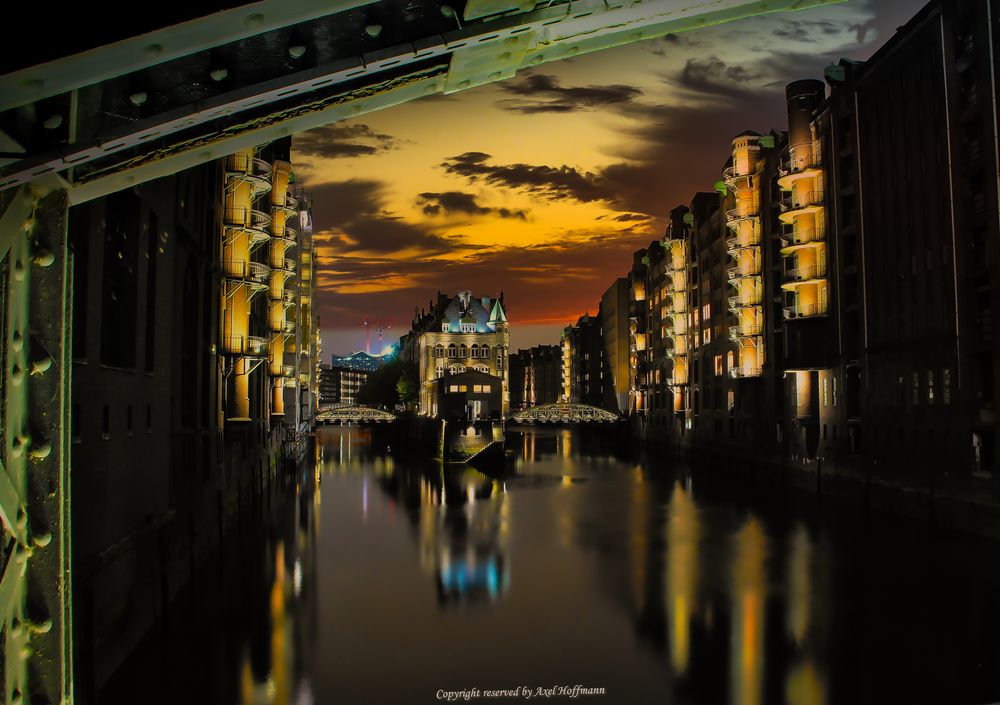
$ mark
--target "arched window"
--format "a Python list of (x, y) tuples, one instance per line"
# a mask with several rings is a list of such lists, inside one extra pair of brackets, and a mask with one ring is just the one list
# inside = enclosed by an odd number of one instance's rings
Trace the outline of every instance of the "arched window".
[(459, 351), (459, 357), (462, 358), (466, 358), (467, 356), (467, 349), (465, 345), (461, 344), (458, 349)]
[(449, 366), (449, 374), (453, 375), (458, 374), (458, 370), (459, 366), (454, 364), (453, 364)]
[(479, 344), (473, 343), (470, 349), (470, 358), (479, 358)]
[(436, 368), (436, 375), (439, 379), (444, 377), (444, 367), (439, 364)]
[(433, 357), (440, 358), (444, 357), (444, 350), (443, 345), (439, 344), (434, 347)]
[(455, 358), (457, 355), (457, 350), (455, 344), (451, 343), (448, 347), (448, 358)]

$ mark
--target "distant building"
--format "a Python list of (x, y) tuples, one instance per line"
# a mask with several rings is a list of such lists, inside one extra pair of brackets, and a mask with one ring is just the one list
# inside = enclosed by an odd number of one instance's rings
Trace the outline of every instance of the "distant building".
[(383, 365), (389, 358), (389, 354), (373, 355), (363, 351), (358, 351), (347, 355), (340, 356), (336, 355), (331, 355), (331, 364), (326, 372), (327, 378), (326, 384), (331, 400), (327, 403), (356, 404), (358, 392), (367, 381), (370, 374)]
[(562, 401), (600, 406), (603, 395), (603, 361), (604, 349), (600, 323), (597, 317), (586, 314), (578, 319), (577, 323), (564, 329), (561, 342), (563, 379)]
[(440, 293), (427, 312), (415, 312), (410, 331), (400, 339), (400, 354), (403, 360), (417, 365), (419, 384), (419, 413), (431, 416), (454, 414), (467, 418), (498, 418), (507, 414), (509, 406), (508, 373), (509, 329), (502, 292), (498, 298), (472, 296), (471, 291), (459, 291), (453, 298)]
[(319, 405), (326, 405), (339, 403), (339, 372), (335, 373), (331, 366), (326, 364), (321, 364), (319, 379)]
[(629, 385), (629, 280), (623, 277), (616, 280), (601, 297), (599, 314), (604, 348), (603, 362), (602, 407), (610, 411), (621, 413), (628, 411)]
[(560, 345), (541, 345), (527, 349), (523, 349), (510, 356), (510, 408), (515, 411), (534, 406), (556, 403), (560, 400), (562, 380), (561, 364), (562, 354)]

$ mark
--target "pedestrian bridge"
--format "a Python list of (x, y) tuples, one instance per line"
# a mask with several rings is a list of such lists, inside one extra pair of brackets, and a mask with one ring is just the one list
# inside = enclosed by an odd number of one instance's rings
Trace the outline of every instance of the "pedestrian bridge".
[(339, 404), (319, 408), (316, 420), (319, 423), (333, 424), (388, 423), (395, 421), (398, 417), (392, 413), (361, 405)]
[(537, 406), (522, 410), (508, 417), (511, 423), (613, 423), (620, 420), (620, 416), (611, 412), (585, 404), (573, 403), (557, 403)]

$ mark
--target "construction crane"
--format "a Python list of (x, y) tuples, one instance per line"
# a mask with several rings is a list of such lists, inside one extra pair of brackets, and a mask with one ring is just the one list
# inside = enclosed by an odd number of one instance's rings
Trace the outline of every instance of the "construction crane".
[(371, 355), (370, 344), (370, 338), (371, 328), (375, 326), (380, 350), (381, 353), (381, 346), (383, 335), (383, 331), (388, 329), (392, 326), (389, 322), (381, 321), (372, 321), (367, 317), (358, 325), (365, 326), (365, 350), (367, 354)]

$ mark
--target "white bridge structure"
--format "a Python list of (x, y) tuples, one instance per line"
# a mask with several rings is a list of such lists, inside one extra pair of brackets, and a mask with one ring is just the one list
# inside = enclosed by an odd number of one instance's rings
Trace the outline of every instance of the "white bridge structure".
[(585, 404), (573, 403), (556, 403), (531, 407), (515, 413), (509, 417), (509, 422), (526, 424), (541, 423), (614, 423), (622, 420), (620, 416), (611, 412)]
[(320, 408), (316, 417), (317, 423), (334, 424), (355, 424), (390, 423), (397, 420), (397, 416), (389, 412), (360, 405), (340, 404)]

